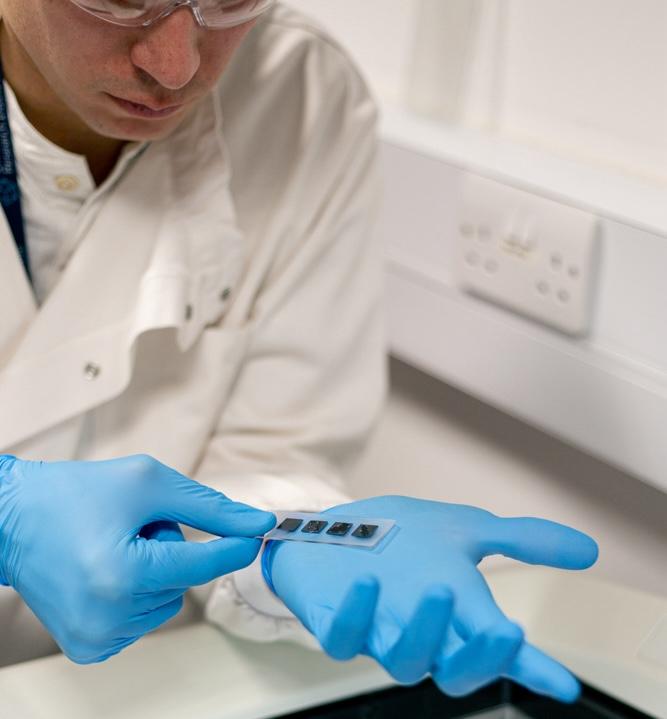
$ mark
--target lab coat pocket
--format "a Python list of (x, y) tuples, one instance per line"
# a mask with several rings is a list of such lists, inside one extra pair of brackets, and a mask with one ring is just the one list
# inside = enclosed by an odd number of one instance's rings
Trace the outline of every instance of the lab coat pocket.
[(191, 282), (190, 298), (185, 309), (185, 321), (179, 330), (178, 337), (179, 346), (185, 351), (190, 349), (199, 338), (204, 329), (221, 327), (227, 312), (233, 292), (232, 284), (236, 277), (235, 268), (225, 267), (218, 267), (207, 271), (193, 278)]

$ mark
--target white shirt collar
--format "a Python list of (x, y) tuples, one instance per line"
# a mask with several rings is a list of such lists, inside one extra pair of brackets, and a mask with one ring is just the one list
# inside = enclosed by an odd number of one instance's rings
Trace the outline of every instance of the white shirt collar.
[[(77, 178), (77, 185), (74, 189), (68, 188), (66, 193), (70, 199), (83, 202), (97, 189), (85, 156), (68, 151), (52, 142), (38, 131), (29, 121), (23, 112), (14, 92), (9, 84), (5, 79), (4, 86), (7, 101), (13, 142), (21, 172), (28, 172), (46, 196), (62, 196), (63, 190), (58, 185), (58, 178)], [(120, 171), (148, 144), (146, 142), (129, 142), (122, 149), (117, 165)], [(113, 172), (114, 177), (119, 173)]]

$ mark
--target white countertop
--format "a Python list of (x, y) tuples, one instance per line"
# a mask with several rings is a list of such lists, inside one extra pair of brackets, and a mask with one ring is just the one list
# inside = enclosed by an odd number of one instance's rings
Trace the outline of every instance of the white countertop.
[[(0, 670), (0, 704), (3, 716), (21, 719), (135, 719), (165, 719), (185, 717), (189, 719), (258, 719), (280, 715), (393, 685), (389, 677), (372, 662), (363, 658), (346, 663), (336, 663), (323, 655), (284, 643), (261, 645), (236, 640), (205, 624), (197, 624), (149, 636), (102, 665), (78, 666), (58, 655)], [(565, 662), (588, 683), (660, 719), (667, 719), (667, 598), (655, 597), (593, 579), (584, 573), (570, 573), (521, 566), (486, 573), (501, 607), (525, 627), (531, 640)]]

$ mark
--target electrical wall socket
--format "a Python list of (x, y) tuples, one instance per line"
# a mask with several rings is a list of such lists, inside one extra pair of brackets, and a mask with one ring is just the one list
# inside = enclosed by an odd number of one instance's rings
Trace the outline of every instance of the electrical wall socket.
[(461, 288), (572, 335), (584, 335), (590, 330), (593, 298), (599, 266), (599, 222), (596, 216), (572, 207), (468, 172), (464, 180), (457, 244), (457, 273)]

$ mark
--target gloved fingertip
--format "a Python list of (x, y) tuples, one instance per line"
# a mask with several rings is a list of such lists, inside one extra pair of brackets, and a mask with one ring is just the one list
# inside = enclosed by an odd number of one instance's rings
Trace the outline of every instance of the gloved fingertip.
[(378, 591), (380, 586), (379, 579), (375, 575), (371, 574), (363, 574), (355, 579), (354, 584), (355, 589), (364, 590), (371, 592)]
[(571, 543), (567, 551), (563, 555), (562, 568), (572, 570), (582, 570), (590, 567), (595, 564), (599, 556), (599, 547), (596, 541), (588, 535), (576, 530), (572, 530), (575, 534), (574, 539)]
[(425, 591), (424, 598), (439, 604), (453, 605), (455, 601), (455, 597), (453, 591), (446, 586), (440, 585), (436, 585)]
[(242, 502), (238, 502), (228, 499), (229, 503), (233, 506), (235, 512), (241, 515), (247, 515), (248, 517), (259, 518), (265, 520), (272, 519), (274, 522), (276, 518), (274, 513), (260, 509), (251, 505)]
[(587, 568), (595, 564), (599, 557), (599, 545), (593, 538), (587, 535), (583, 535), (587, 541), (588, 546), (583, 554), (582, 561), (583, 563), (582, 568)]
[(581, 685), (574, 676), (569, 675), (569, 677), (563, 681), (563, 685), (559, 687), (554, 696), (561, 702), (569, 704), (573, 704), (578, 700), (581, 695)]
[(228, 546), (233, 542), (242, 551), (258, 553), (262, 545), (262, 541), (261, 539), (246, 537), (228, 537), (223, 540)]
[(261, 521), (265, 527), (264, 532), (267, 532), (271, 530), (276, 526), (277, 520), (276, 515), (271, 512), (260, 510), (256, 510), (258, 514), (257, 515), (257, 521), (260, 522)]
[[(258, 509), (249, 505), (233, 502), (230, 507), (233, 508), (233, 515), (231, 518), (231, 525), (236, 536), (261, 536), (265, 534), (275, 527), (276, 523), (276, 517), (273, 513)], [(228, 531), (225, 536), (229, 536), (233, 532)]]

